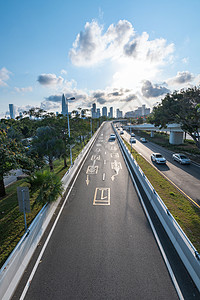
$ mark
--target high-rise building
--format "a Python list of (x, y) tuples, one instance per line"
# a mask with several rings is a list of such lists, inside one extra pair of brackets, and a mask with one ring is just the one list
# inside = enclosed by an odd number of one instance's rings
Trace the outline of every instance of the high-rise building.
[(61, 112), (64, 116), (68, 114), (68, 106), (66, 104), (66, 100), (64, 94), (62, 96), (62, 112)]
[(100, 118), (101, 114), (100, 113), (100, 108), (97, 108), (96, 117), (99, 118)]
[(113, 107), (110, 107), (110, 118), (113, 118)]
[(15, 111), (14, 104), (9, 104), (10, 117), (11, 119), (15, 119)]
[(92, 118), (96, 118), (96, 103), (94, 103), (93, 102), (91, 111), (92, 113)]
[(107, 107), (103, 107), (102, 110), (102, 116), (107, 117)]
[(118, 118), (122, 118), (123, 116), (122, 111), (118, 109), (116, 111), (116, 117)]

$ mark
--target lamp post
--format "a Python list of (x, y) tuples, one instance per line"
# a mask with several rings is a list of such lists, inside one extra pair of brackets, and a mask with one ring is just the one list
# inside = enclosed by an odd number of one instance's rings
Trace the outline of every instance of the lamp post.
[[(67, 107), (67, 114), (68, 128), (68, 133), (70, 139), (70, 129), (69, 118), (68, 103), (69, 100), (74, 100), (75, 98), (76, 97), (72, 97), (68, 99), (66, 97)], [(71, 166), (72, 164), (72, 155), (71, 144), (70, 146), (70, 154)]]

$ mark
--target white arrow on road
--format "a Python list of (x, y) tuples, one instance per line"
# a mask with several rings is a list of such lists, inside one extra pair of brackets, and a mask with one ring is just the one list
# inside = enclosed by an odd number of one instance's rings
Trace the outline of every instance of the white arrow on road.
[(86, 184), (89, 185), (90, 180), (89, 179), (89, 175), (87, 175)]

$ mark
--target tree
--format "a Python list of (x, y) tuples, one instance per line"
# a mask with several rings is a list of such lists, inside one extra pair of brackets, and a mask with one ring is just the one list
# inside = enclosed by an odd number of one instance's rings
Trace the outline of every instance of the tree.
[(26, 152), (27, 152), (25, 147), (23, 146), (21, 142), (17, 141), (14, 139), (9, 138), (7, 133), (8, 129), (4, 129), (0, 128), (0, 197), (2, 197), (6, 195), (5, 187), (4, 182), (4, 176), (9, 175), (10, 171), (14, 169), (21, 168), (27, 169), (33, 165), (33, 161), (29, 158), (27, 157)]
[(46, 170), (43, 171), (39, 170), (41, 171), (37, 171), (26, 179), (30, 186), (31, 195), (32, 194), (36, 192), (39, 191), (39, 192), (34, 204), (37, 202), (44, 204), (52, 202), (56, 200), (59, 195), (62, 195), (63, 188), (62, 187), (62, 183), (58, 176), (54, 173), (52, 173)]
[(150, 123), (155, 124), (155, 126), (164, 127), (170, 123), (176, 123), (180, 124), (182, 130), (189, 134), (195, 142), (197, 147), (200, 149), (200, 139), (198, 131), (200, 127), (200, 89), (196, 87), (190, 88), (186, 90), (182, 90), (179, 92), (176, 91), (172, 94), (167, 94), (166, 96), (158, 106), (154, 107), (151, 115), (148, 119)]
[(49, 164), (50, 171), (53, 171), (53, 160), (60, 157), (64, 146), (62, 141), (54, 127), (46, 126), (44, 127), (39, 127), (36, 132), (36, 136), (33, 137), (32, 144), (32, 151), (36, 151), (37, 152), (39, 156), (44, 157), (44, 155), (47, 159)]

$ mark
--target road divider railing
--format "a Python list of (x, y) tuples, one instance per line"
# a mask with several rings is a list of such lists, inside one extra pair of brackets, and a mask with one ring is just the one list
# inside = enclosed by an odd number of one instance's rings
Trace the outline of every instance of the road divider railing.
[(149, 200), (152, 206), (163, 226), (181, 259), (198, 289), (200, 292), (200, 255), (194, 246), (184, 232), (172, 215), (169, 210), (164, 203), (161, 198), (155, 190), (142, 170), (119, 135), (117, 131), (113, 125), (113, 129), (117, 137), (120, 148), (125, 157), (130, 168), (131, 172), (134, 172), (143, 189)]
[(23, 236), (2, 267), (0, 271), (0, 299), (5, 300), (11, 299), (12, 296), (17, 286), (20, 281), (25, 270), (45, 231), (61, 200), (66, 197), (68, 189), (75, 175), (78, 171), (84, 160), (97, 138), (102, 127), (104, 123), (101, 124), (101, 125), (80, 153), (76, 159), (73, 164), (68, 170), (62, 179), (64, 189), (62, 197), (59, 197), (55, 202), (44, 205), (44, 206), (37, 215)]

